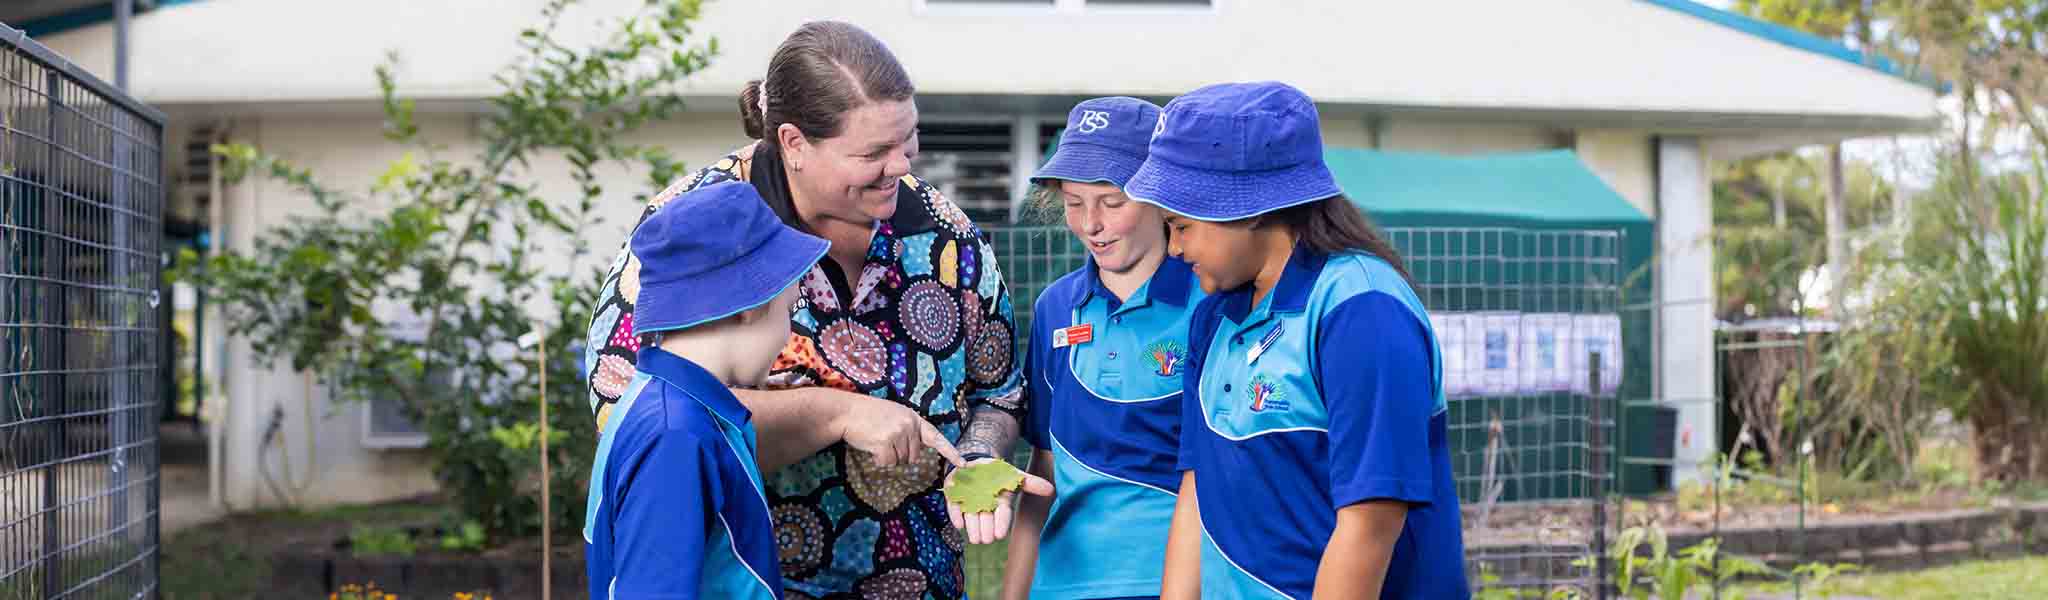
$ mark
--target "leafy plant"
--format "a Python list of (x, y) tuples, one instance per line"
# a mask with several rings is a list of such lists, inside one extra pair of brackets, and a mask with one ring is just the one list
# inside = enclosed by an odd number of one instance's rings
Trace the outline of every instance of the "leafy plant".
[[(520, 32), (518, 58), (495, 77), (499, 88), (475, 127), (473, 156), (450, 156), (452, 143), (430, 139), (415, 116), (414, 102), (399, 95), (394, 57), (376, 70), (387, 140), (408, 150), (364, 190), (349, 192), (327, 186), (314, 173), (244, 143), (216, 146), (231, 181), (252, 175), (277, 180), (311, 199), (316, 210), (258, 234), (252, 246), (202, 261), (186, 255), (176, 274), (207, 286), (226, 312), (231, 334), (249, 340), (258, 359), (320, 374), (346, 400), (393, 398), (427, 431), (438, 478), (463, 513), (494, 536), (526, 536), (539, 530), (540, 460), (530, 444), (538, 440), (540, 380), (550, 404), (551, 517), (561, 531), (573, 529), (582, 516), (588, 467), (595, 441), (573, 352), (591, 314), (603, 265), (588, 263), (583, 231), (601, 219), (596, 205), (608, 189), (599, 169), (623, 168), (645, 172), (645, 192), (660, 190), (684, 168), (662, 148), (625, 141), (628, 134), (677, 114), (682, 101), (670, 92), (688, 76), (707, 67), (717, 51), (716, 40), (693, 43), (699, 0), (647, 1), (592, 48), (568, 47), (555, 38), (556, 24), (573, 0), (550, 0), (541, 13), (543, 24)], [(538, 329), (551, 359), (544, 366), (512, 341)], [(538, 182), (565, 171), (577, 191), (566, 196), (543, 196)], [(535, 259), (541, 255), (570, 257), (568, 271), (544, 268)]]
[[(1705, 584), (1717, 590), (1725, 590), (1738, 577), (1771, 573), (1767, 567), (1749, 559), (1723, 554), (1719, 551), (1717, 538), (1709, 538), (1675, 553), (1669, 552), (1668, 539), (1660, 526), (1624, 528), (1609, 549), (1609, 560), (1613, 563), (1616, 587), (1622, 596), (1642, 600), (1653, 597), (1670, 599), (1685, 598), (1688, 591), (1697, 585)], [(1722, 596), (1731, 600), (1743, 600), (1743, 591), (1725, 591)], [(1576, 566), (1587, 568), (1592, 567), (1592, 556), (1575, 561)]]
[(357, 556), (411, 556), (417, 551), (417, 546), (412, 537), (406, 530), (397, 528), (357, 526), (352, 529), (349, 539), (350, 552)]
[(451, 551), (475, 551), (483, 549), (488, 539), (482, 524), (474, 520), (468, 520), (442, 536), (439, 544), (441, 549)]

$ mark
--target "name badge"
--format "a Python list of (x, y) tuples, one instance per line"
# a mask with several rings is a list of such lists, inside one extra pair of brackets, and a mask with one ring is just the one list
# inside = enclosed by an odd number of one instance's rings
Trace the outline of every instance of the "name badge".
[(1057, 329), (1053, 332), (1052, 340), (1054, 349), (1086, 343), (1092, 341), (1092, 324), (1082, 324), (1069, 327)]

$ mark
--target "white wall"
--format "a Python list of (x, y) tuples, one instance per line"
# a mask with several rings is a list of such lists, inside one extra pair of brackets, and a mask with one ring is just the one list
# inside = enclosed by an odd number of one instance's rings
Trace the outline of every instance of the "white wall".
[(1397, 118), (1388, 120), (1382, 125), (1381, 148), (1389, 150), (1442, 153), (1455, 155), (1527, 151), (1557, 148), (1563, 139), (1557, 131), (1545, 126), (1513, 123), (1481, 123)]
[[(683, 87), (684, 94), (728, 96), (762, 71), (776, 41), (807, 19), (838, 18), (862, 25), (893, 46), (925, 93), (1095, 95), (1118, 93), (1172, 95), (1215, 81), (1274, 79), (1295, 83), (1324, 102), (1403, 107), (1780, 115), (1925, 119), (1934, 116), (1934, 91), (1846, 62), (1801, 51), (1651, 4), (1627, 0), (1583, 0), (1566, 9), (1540, 2), (1327, 2), (1311, 0), (1216, 0), (1214, 10), (1049, 10), (927, 6), (927, 0), (780, 0), (773, 2), (709, 2), (699, 31), (720, 36), (722, 54), (711, 69)], [(161, 103), (360, 99), (371, 93), (371, 69), (391, 49), (404, 56), (404, 89), (423, 97), (474, 98), (494, 88), (490, 78), (514, 52), (514, 35), (534, 20), (541, 0), (368, 0), (357, 2), (212, 0), (163, 8), (138, 17), (133, 33), (133, 87), (144, 100)], [(110, 24), (54, 35), (44, 42), (95, 72), (105, 73), (111, 59)], [(564, 38), (573, 46), (598, 34), (597, 18), (627, 13), (637, 0), (597, 0), (564, 16)]]
[(1606, 183), (1645, 215), (1656, 215), (1656, 166), (1650, 134), (1641, 131), (1589, 129), (1577, 131), (1575, 149), (1580, 159)]

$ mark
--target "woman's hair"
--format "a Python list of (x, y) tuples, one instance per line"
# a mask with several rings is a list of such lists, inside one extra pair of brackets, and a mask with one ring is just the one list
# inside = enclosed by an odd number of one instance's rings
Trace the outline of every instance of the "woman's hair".
[(854, 25), (835, 21), (816, 21), (804, 24), (783, 41), (772, 56), (765, 78), (749, 82), (739, 96), (743, 131), (752, 139), (772, 139), (780, 124), (792, 123), (808, 138), (831, 138), (842, 134), (847, 112), (871, 102), (908, 100), (915, 90), (906, 72), (891, 51), (875, 37)]
[(1321, 200), (1282, 209), (1259, 217), (1262, 223), (1279, 223), (1287, 226), (1300, 237), (1300, 241), (1319, 253), (1332, 253), (1350, 250), (1362, 251), (1382, 259), (1394, 268), (1412, 288), (1414, 282), (1401, 256), (1363, 212), (1345, 196), (1339, 195)]

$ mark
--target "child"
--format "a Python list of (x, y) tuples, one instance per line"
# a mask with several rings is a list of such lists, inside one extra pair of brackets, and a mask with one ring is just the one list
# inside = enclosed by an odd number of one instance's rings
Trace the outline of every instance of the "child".
[(1183, 476), (1167, 554), (1165, 596), (1173, 598), (1468, 598), (1458, 504), (1449, 461), (1438, 345), (1399, 257), (1337, 186), (1323, 162), (1317, 111), (1308, 96), (1282, 83), (1207, 86), (1169, 103), (1149, 148), (1149, 158), (1126, 188), (1131, 197), (1169, 210), (1170, 251), (1188, 262), (1210, 297), (1194, 311), (1179, 460)]
[(1055, 281), (1037, 300), (1025, 371), (1031, 393), (1030, 416), (1024, 432), (1037, 449), (1030, 470), (1055, 481), (1056, 497), (1023, 496), (1006, 566), (1004, 597), (1064, 600), (1157, 597), (1179, 476), (1176, 466), (1189, 313), (1202, 297), (1186, 264), (1168, 256), (1163, 210), (1131, 200), (1121, 189), (1142, 163), (1161, 109), (1146, 101), (1120, 97), (1089, 100), (1074, 107), (1056, 153), (1034, 176), (1050, 197), (1061, 202), (1067, 227), (1087, 248), (1087, 264)]
[(586, 521), (587, 564), (592, 598), (781, 598), (783, 589), (776, 540), (755, 459), (755, 436), (749, 412), (727, 388), (759, 384), (790, 335), (789, 317), (798, 292), (793, 284), (827, 251), (827, 242), (784, 226), (749, 183), (731, 182), (704, 187), (673, 200), (637, 228), (630, 249), (642, 264), (633, 335), (661, 334), (658, 344), (640, 351), (636, 375), (603, 426), (592, 474)]

